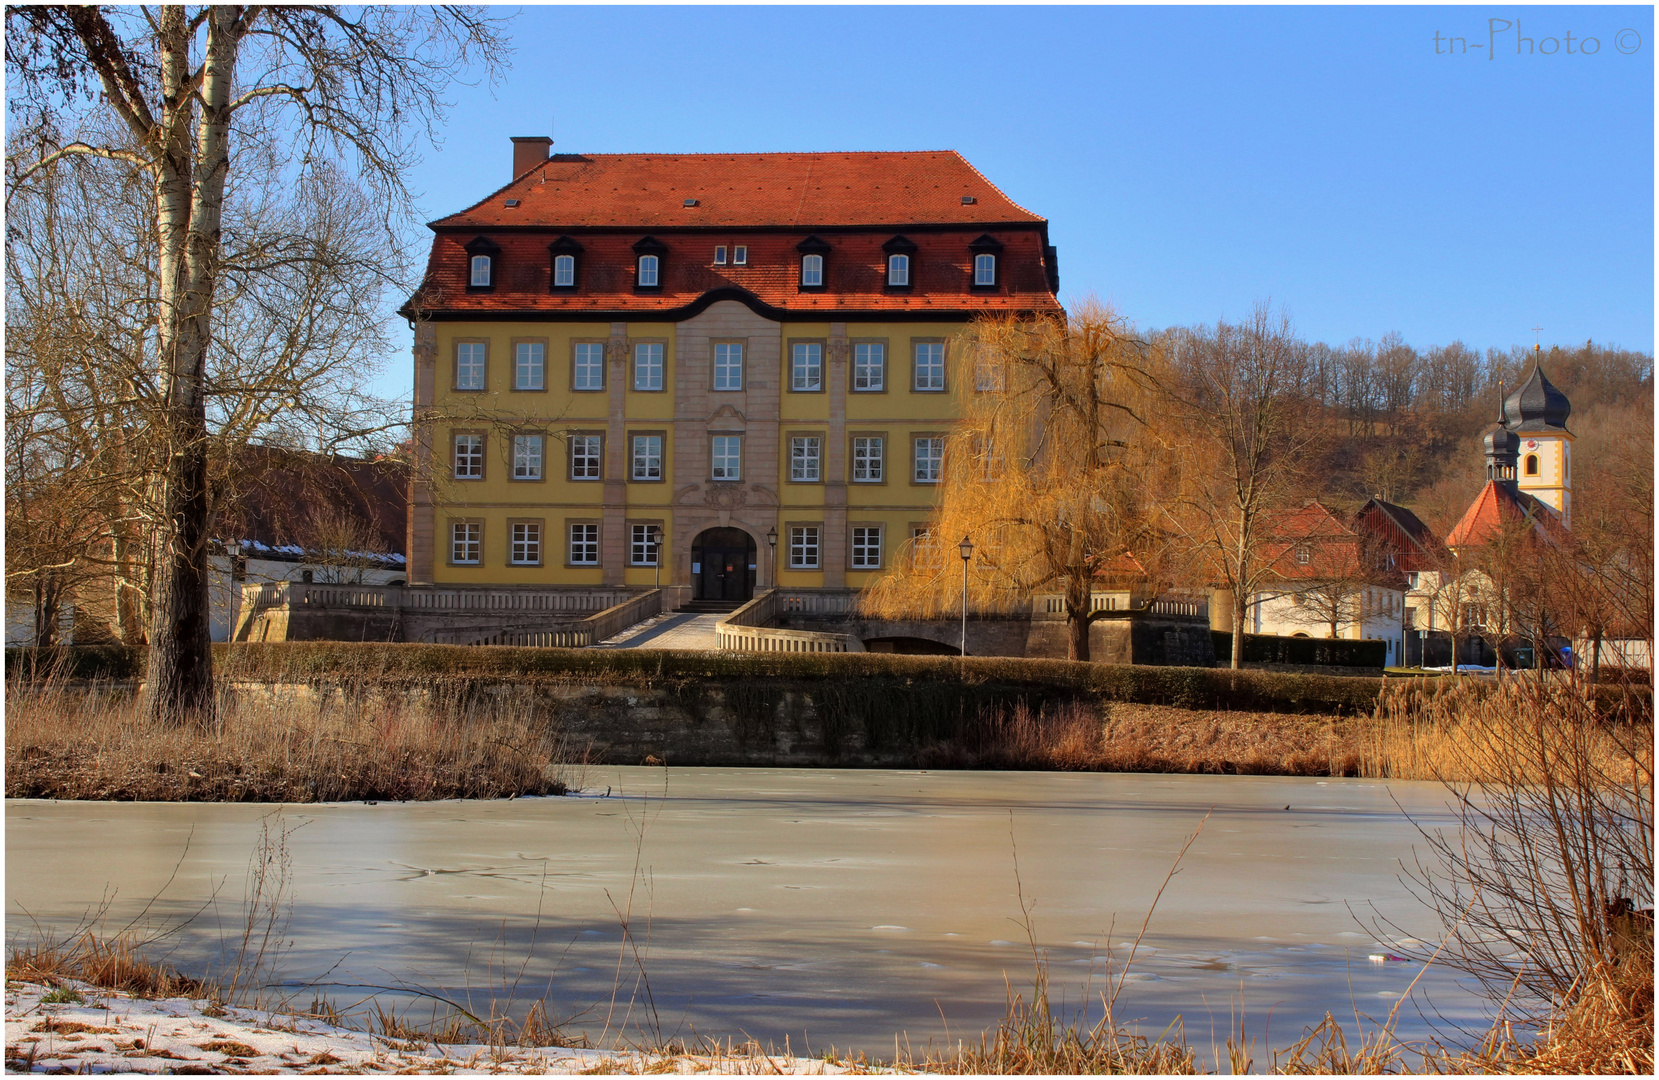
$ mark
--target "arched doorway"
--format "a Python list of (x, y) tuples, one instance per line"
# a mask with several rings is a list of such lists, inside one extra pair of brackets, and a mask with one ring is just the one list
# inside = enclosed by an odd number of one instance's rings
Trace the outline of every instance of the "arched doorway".
[(694, 539), (691, 552), (692, 564), (693, 599), (701, 600), (745, 602), (752, 599), (755, 581), (756, 547), (754, 540), (744, 531), (736, 528), (712, 528), (701, 533)]

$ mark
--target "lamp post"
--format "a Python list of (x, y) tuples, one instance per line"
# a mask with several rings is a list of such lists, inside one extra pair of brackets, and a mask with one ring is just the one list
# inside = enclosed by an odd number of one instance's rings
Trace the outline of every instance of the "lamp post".
[(959, 551), (963, 564), (962, 605), (962, 619), (960, 653), (964, 658), (967, 654), (966, 645), (968, 609), (968, 571), (973, 551), (973, 545), (969, 536), (965, 535), (959, 546)]
[(769, 528), (767, 535), (767, 540), (769, 547), (769, 551), (771, 587), (776, 588), (776, 549), (778, 538), (776, 526)]
[(663, 534), (660, 526), (654, 524), (650, 526), (648, 534), (652, 544), (654, 568), (654, 588), (660, 589), (661, 549), (660, 542)]

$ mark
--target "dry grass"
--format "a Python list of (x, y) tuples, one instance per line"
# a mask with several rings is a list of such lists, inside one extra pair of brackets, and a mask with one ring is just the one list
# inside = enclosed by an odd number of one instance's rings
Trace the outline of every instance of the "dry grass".
[(7, 685), (5, 795), (68, 799), (302, 802), (346, 800), (414, 800), (560, 794), (567, 788), (557, 769), (567, 760), (558, 730), (548, 720), (512, 703), (468, 702), (440, 691), (424, 695), (324, 690), (313, 693), (223, 692), (216, 725), (157, 724), (144, 717), (130, 694), (49, 680)]
[(1543, 775), (1536, 746), (1525, 725), (1511, 725), (1513, 737), (1493, 738), (1493, 725), (1519, 716), (1530, 694), (1543, 693), (1547, 698), (1540, 707), (1569, 710), (1578, 721), (1576, 752), (1582, 753), (1590, 770), (1628, 777), (1632, 747), (1636, 750), (1648, 775), (1653, 771), (1651, 714), (1636, 701), (1629, 709), (1621, 707), (1616, 696), (1606, 695), (1607, 704), (1593, 704), (1580, 687), (1567, 683), (1541, 685), (1525, 675), (1494, 691), (1469, 681), (1408, 680), (1386, 687), (1374, 717), (1359, 730), (1360, 774), (1380, 778), (1441, 780), (1452, 783), (1507, 782), (1537, 782)]
[[(1128, 703), (1074, 701), (1034, 710), (1023, 704), (982, 710), (957, 738), (922, 748), (917, 759), (923, 767), (1345, 777), (1461, 782), (1507, 776), (1483, 755), (1489, 746), (1479, 726), (1465, 719), (1472, 711), (1506, 707), (1484, 686), (1450, 686), (1438, 692), (1404, 682), (1386, 693), (1375, 715), (1358, 717), (1199, 709)], [(1588, 751), (1606, 768), (1623, 761), (1629, 742), (1651, 746), (1652, 725), (1643, 709), (1634, 720), (1609, 717), (1585, 729)]]
[(1190, 709), (1153, 705), (1072, 701), (1034, 711), (1021, 702), (1012, 709), (984, 709), (958, 738), (923, 749), (918, 760), (926, 767), (988, 768), (1139, 772), (1322, 776), (1358, 774), (1362, 755), (1355, 728), (1364, 721), (1328, 716)]
[(131, 932), (107, 938), (91, 931), (84, 931), (64, 941), (39, 940), (31, 944), (14, 945), (9, 951), (5, 972), (6, 978), (61, 987), (66, 980), (77, 980), (99, 987), (145, 997), (212, 997), (208, 984), (182, 975), (141, 955), (143, 943)]

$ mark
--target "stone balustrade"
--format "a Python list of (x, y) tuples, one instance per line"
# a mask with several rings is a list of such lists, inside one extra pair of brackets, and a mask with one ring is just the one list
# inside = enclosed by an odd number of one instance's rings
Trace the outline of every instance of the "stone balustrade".
[[(745, 652), (796, 652), (837, 653), (865, 651), (862, 642), (853, 635), (826, 632), (779, 629), (769, 625), (791, 600), (805, 601), (818, 598), (821, 594), (787, 592), (769, 589), (716, 623), (717, 647), (723, 650)], [(829, 594), (824, 598), (833, 603), (841, 599), (843, 594)], [(845, 594), (848, 599), (856, 599), (856, 591)], [(836, 614), (837, 608), (830, 607), (828, 612)]]

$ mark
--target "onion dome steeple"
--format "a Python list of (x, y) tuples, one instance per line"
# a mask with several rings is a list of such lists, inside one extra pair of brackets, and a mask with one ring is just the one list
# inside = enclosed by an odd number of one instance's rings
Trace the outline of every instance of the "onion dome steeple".
[(1517, 465), (1521, 438), (1506, 425), (1507, 401), (1501, 406), (1497, 422), (1483, 434), (1487, 479), (1514, 489), (1517, 482)]
[(1540, 351), (1536, 346), (1534, 360), (1531, 370), (1518, 389), (1506, 398), (1503, 404), (1503, 423), (1512, 433), (1566, 432), (1565, 425), (1572, 409), (1568, 398), (1545, 377), (1541, 368)]

